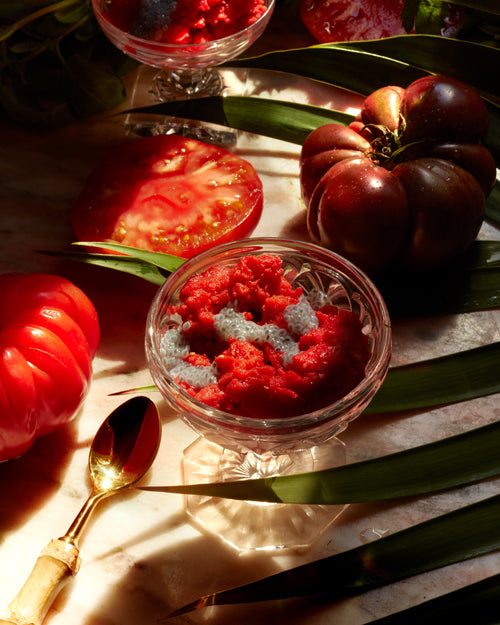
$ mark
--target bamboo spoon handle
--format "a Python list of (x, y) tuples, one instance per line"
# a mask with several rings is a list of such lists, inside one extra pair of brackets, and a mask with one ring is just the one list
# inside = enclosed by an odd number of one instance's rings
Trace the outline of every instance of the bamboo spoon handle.
[(40, 625), (53, 601), (63, 586), (69, 578), (77, 573), (80, 565), (79, 550), (73, 543), (60, 539), (56, 539), (49, 542), (47, 546), (42, 550), (30, 574), (24, 585), (8, 607), (7, 612), (0, 621), (0, 625)]

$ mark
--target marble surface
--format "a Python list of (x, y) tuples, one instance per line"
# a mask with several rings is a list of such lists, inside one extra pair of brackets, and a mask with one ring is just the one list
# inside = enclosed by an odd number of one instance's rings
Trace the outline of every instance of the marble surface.
[[(19, 590), (47, 541), (63, 534), (87, 497), (90, 487), (86, 466), (90, 441), (104, 417), (123, 400), (111, 393), (152, 383), (144, 358), (143, 339), (146, 314), (156, 288), (133, 277), (40, 254), (38, 250), (63, 249), (74, 240), (70, 225), (71, 205), (90, 170), (106, 151), (125, 140), (120, 119), (104, 115), (54, 131), (32, 132), (0, 120), (0, 271), (46, 271), (66, 276), (80, 286), (95, 303), (101, 321), (102, 341), (95, 363), (91, 391), (73, 423), (38, 441), (22, 458), (0, 465), (0, 614)], [(121, 494), (100, 505), (89, 524), (80, 543), (82, 562), (80, 571), (56, 599), (45, 620), (46, 625), (132, 625), (153, 623), (171, 610), (204, 594), (250, 581), (292, 566), (346, 550), (500, 491), (500, 480), (490, 479), (476, 485), (433, 496), (373, 505), (351, 505), (310, 549), (302, 553), (240, 554), (192, 525), (185, 516), (182, 496), (135, 491)], [(359, 625), (499, 572), (500, 555), (496, 553), (435, 571), (336, 604), (310, 599), (213, 608), (172, 619), (172, 623), (254, 624), (263, 623)], [(468, 430), (500, 419), (500, 398), (496, 395), (444, 408), (405, 415), (359, 418), (342, 436), (350, 462), (396, 451)], [(235, 151), (254, 164), (263, 181), (265, 193), (264, 215), (254, 235), (305, 237), (304, 210), (299, 196), (297, 146), (241, 134)], [(453, 352), (500, 340), (500, 312), (490, 312), (417, 319), (394, 325), (394, 365)], [(157, 393), (149, 393), (161, 411), (163, 434), (159, 454), (143, 484), (173, 484), (181, 482), (180, 463), (183, 450), (197, 438), (191, 429), (166, 407)], [(341, 108), (358, 104), (351, 96), (304, 82), (291, 84), (284, 79), (270, 88), (258, 82), (261, 97), (276, 95)], [(498, 230), (485, 225), (480, 236), (499, 239)]]

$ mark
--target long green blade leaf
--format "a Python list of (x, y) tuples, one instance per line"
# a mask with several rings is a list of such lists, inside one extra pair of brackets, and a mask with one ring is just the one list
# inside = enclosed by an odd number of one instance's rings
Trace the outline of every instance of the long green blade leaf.
[[(365, 95), (385, 85), (394, 84), (404, 87), (421, 76), (431, 73), (439, 73), (453, 76), (473, 86), (487, 99), (497, 100), (500, 96), (499, 82), (491, 68), (500, 66), (500, 49), (476, 43), (431, 35), (406, 35), (370, 41), (324, 44), (293, 50), (277, 51), (254, 57), (238, 59), (230, 64), (237, 67), (247, 67), (286, 72), (329, 83)], [(493, 102), (489, 102), (490, 125), (488, 144), (496, 159), (500, 159), (500, 110)]]
[[(347, 125), (354, 119), (351, 114), (310, 105), (245, 96), (211, 97), (161, 103), (143, 108), (129, 110), (124, 112), (169, 116), (207, 122), (301, 145), (311, 131), (321, 125), (334, 122)], [(500, 224), (500, 183), (497, 182), (494, 190), (490, 195), (487, 201), (486, 211), (487, 217)], [(490, 136), (495, 130), (491, 145), (500, 146), (500, 115), (490, 129)], [(500, 155), (500, 147), (495, 150)]]
[(207, 122), (286, 141), (300, 145), (311, 131), (321, 125), (334, 122), (347, 125), (354, 119), (353, 115), (316, 106), (247, 96), (215, 96), (211, 97), (160, 103), (155, 105), (129, 110), (124, 113), (135, 112), (158, 115), (164, 115)]
[(425, 494), (463, 485), (500, 474), (500, 459), (498, 453), (500, 442), (500, 423), (494, 423), (460, 435), (386, 456), (320, 471), (284, 476), (210, 484), (198, 484), (175, 486), (155, 486), (141, 487), (141, 490), (270, 502), (329, 505), (384, 500)]
[(370, 625), (421, 625), (425, 623), (442, 623), (461, 622), (472, 622), (476, 625), (498, 625), (500, 621), (500, 574), (489, 577), (483, 580), (410, 608), (370, 622)]
[[(421, 283), (409, 280), (407, 276), (403, 279), (378, 284), (393, 316), (409, 314), (453, 314), (495, 308), (500, 305), (500, 241), (476, 241), (464, 261), (453, 266), (452, 270), (441, 275), (435, 274), (432, 281), (426, 279)], [(168, 274), (182, 264), (183, 259), (165, 254), (149, 252), (136, 248), (107, 243), (80, 243), (75, 245), (107, 249), (122, 253), (118, 254), (105, 254), (86, 252), (43, 251), (42, 253), (97, 265), (129, 273), (158, 285), (162, 284)], [(442, 284), (446, 284), (447, 288), (443, 291)]]
[[(406, 86), (421, 76), (434, 73), (451, 75), (473, 86), (487, 99), (498, 100), (500, 96), (499, 83), (491, 67), (500, 67), (500, 49), (475, 43), (430, 35), (406, 35), (376, 40), (345, 43), (322, 44), (305, 48), (267, 53), (260, 56), (235, 60), (231, 65), (287, 72), (325, 82), (365, 95), (383, 86), (390, 84)], [(500, 158), (500, 109), (492, 102), (488, 102), (490, 121), (488, 145), (498, 162)]]
[(116, 243), (92, 242), (74, 242), (74, 246), (101, 248), (117, 252), (131, 258), (145, 262), (164, 270), (168, 273), (175, 270), (183, 263), (185, 259), (172, 255), (159, 252), (153, 252), (145, 250), (141, 248), (123, 245)]
[(112, 254), (85, 252), (41, 251), (41, 253), (95, 265), (131, 274), (157, 285), (162, 285), (166, 277), (183, 263), (184, 259), (167, 254), (150, 252), (141, 249), (118, 244), (102, 243), (90, 243), (75, 243), (75, 245), (107, 249), (121, 253), (119, 254)]
[(468, 258), (469, 265), (468, 266), (469, 269), (483, 269), (491, 267), (500, 267), (500, 241), (476, 241), (471, 248)]
[(497, 181), (494, 188), (487, 200), (486, 209), (486, 217), (491, 220), (500, 225), (500, 183), (497, 179)]
[(486, 94), (500, 95), (495, 73), (490, 68), (500, 66), (500, 50), (490, 46), (431, 35), (406, 35), (375, 40), (368, 42), (331, 43), (290, 50), (271, 52), (258, 56), (232, 60), (230, 66), (256, 68), (287, 72), (336, 85), (355, 92), (366, 95), (377, 88), (390, 84), (406, 86), (418, 78), (429, 73), (449, 74), (470, 84)]
[(500, 392), (500, 341), (484, 346), (424, 361), (390, 369), (384, 382), (365, 412), (370, 414), (419, 409), (467, 400)]
[(473, 86), (487, 97), (494, 96), (500, 96), (500, 87), (491, 67), (500, 67), (500, 49), (491, 46), (439, 36), (429, 35), (407, 35), (376, 40), (335, 44), (336, 46), (348, 49), (361, 51), (394, 59), (404, 62), (411, 66), (431, 72), (453, 76)]
[(382, 86), (389, 84), (407, 85), (428, 73), (424, 70), (409, 66), (406, 62), (357, 49), (354, 45), (350, 47), (333, 44), (320, 44), (309, 47), (269, 52), (259, 56), (236, 59), (230, 62), (231, 66), (277, 71), (294, 74), (338, 86), (353, 92), (366, 95)]
[(465, 257), (457, 261), (449, 267), (434, 272), (430, 280), (428, 275), (420, 277), (408, 275), (391, 276), (377, 281), (377, 285), (384, 298), (393, 318), (400, 316), (430, 315), (462, 313), (496, 308), (500, 307), (500, 266), (498, 262), (500, 243), (492, 241), (481, 241), (474, 244)]
[(164, 282), (166, 277), (159, 268), (149, 263), (139, 260), (118, 255), (76, 252), (61, 252), (43, 251), (44, 254), (60, 257), (70, 260), (77, 261), (119, 271), (125, 273), (131, 274), (154, 284), (160, 285)]
[(500, 268), (500, 241), (496, 241), (476, 240), (471, 247), (463, 259), (454, 264), (449, 273), (464, 272), (470, 272), (476, 270)]
[(500, 510), (500, 495), (441, 516), (351, 550), (282, 572), (249, 584), (207, 595), (171, 613), (168, 617), (181, 614), (207, 606), (281, 599), (310, 595), (325, 595), (331, 602), (360, 594), (367, 591), (411, 576), (487, 553), (500, 547), (500, 533), (498, 525)]

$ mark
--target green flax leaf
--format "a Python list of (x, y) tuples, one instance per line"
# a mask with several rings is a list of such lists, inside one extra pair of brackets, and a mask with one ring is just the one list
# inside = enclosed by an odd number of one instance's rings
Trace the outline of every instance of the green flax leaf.
[(100, 248), (117, 252), (126, 256), (155, 266), (169, 273), (178, 268), (185, 260), (185, 259), (172, 255), (160, 252), (153, 252), (139, 248), (123, 245), (116, 243), (92, 242), (76, 242), (72, 244), (78, 246)]
[(287, 570), (251, 583), (204, 596), (176, 610), (164, 618), (168, 618), (209, 606), (283, 599), (311, 595), (324, 595), (331, 602), (354, 596), (408, 577), (484, 554), (500, 548), (500, 533), (498, 525), (500, 510), (500, 495), (490, 498), (419, 524), (354, 549)]
[(162, 285), (169, 273), (175, 271), (185, 260), (172, 255), (156, 252), (152, 252), (138, 248), (116, 244), (100, 242), (77, 242), (72, 245), (90, 248), (105, 249), (116, 252), (118, 254), (104, 253), (61, 251), (40, 251), (44, 254), (95, 265), (131, 274), (157, 285)]
[(386, 379), (366, 410), (370, 414), (426, 408), (472, 399), (500, 392), (500, 341), (483, 346), (444, 356), (390, 369)]
[(468, 256), (469, 269), (483, 269), (491, 267), (496, 268), (500, 267), (500, 241), (476, 241), (471, 248), (469, 258)]
[(467, 484), (500, 474), (500, 460), (498, 453), (500, 442), (500, 423), (494, 423), (459, 435), (400, 452), (368, 460), (319, 471), (292, 475), (208, 484), (197, 484), (173, 486), (152, 486), (140, 487), (141, 490), (169, 493), (177, 493), (266, 502), (323, 505), (354, 503), (386, 500), (409, 496), (421, 495)]
[(500, 49), (476, 43), (431, 35), (405, 35), (374, 40), (343, 43), (331, 43), (290, 50), (271, 52), (258, 56), (239, 59), (230, 62), (231, 66), (256, 68), (291, 73), (332, 84), (365, 95), (380, 87), (390, 84), (396, 84), (404, 87), (420, 77), (434, 72), (451, 75), (472, 85), (485, 94), (500, 95), (498, 82), (491, 68), (500, 65)]
[[(420, 315), (432, 315), (461, 313), (498, 308), (500, 304), (500, 268), (496, 267), (469, 272), (450, 274), (449, 282), (439, 282), (436, 275), (432, 281), (427, 279), (426, 284), (419, 280), (403, 282), (398, 288), (393, 284), (384, 284), (380, 286), (380, 290), (385, 300), (393, 318)], [(442, 288), (446, 283), (446, 289)]]
[(495, 223), (500, 224), (500, 183), (497, 179), (497, 181), (494, 188), (487, 200), (486, 209), (486, 217)]
[[(434, 273), (432, 282), (427, 279), (419, 281), (406, 275), (377, 284), (385, 299), (393, 316), (424, 314), (453, 314), (495, 308), (500, 305), (500, 241), (476, 241), (465, 258), (442, 273)], [(182, 264), (182, 258), (123, 245), (99, 242), (78, 242), (73, 245), (89, 248), (106, 249), (120, 254), (106, 254), (87, 252), (44, 251), (43, 253), (97, 265), (133, 274), (156, 284), (162, 284), (167, 275)], [(441, 288), (443, 284), (447, 285), (446, 289)]]
[(115, 270), (133, 275), (159, 286), (164, 282), (167, 275), (161, 271), (158, 267), (150, 263), (140, 260), (119, 255), (107, 254), (70, 252), (62, 254), (58, 253), (44, 252), (44, 253), (65, 258), (69, 260), (78, 261), (93, 265)]
[(496, 75), (490, 68), (500, 66), (500, 48), (433, 35), (406, 35), (369, 41), (323, 44), (300, 49), (272, 52), (231, 62), (231, 66), (281, 71), (332, 84), (363, 95), (367, 95), (378, 88), (391, 84), (405, 87), (415, 80), (430, 73), (450, 75), (474, 86), (488, 101), (490, 126), (487, 143), (498, 162), (500, 158), (500, 109), (494, 102), (500, 100), (500, 88)]
[(270, 52), (254, 57), (249, 57), (233, 60), (227, 64), (233, 67), (241, 67), (289, 73), (334, 85), (359, 94), (367, 94), (387, 84), (394, 84), (405, 86), (428, 73), (423, 69), (411, 66), (405, 62), (375, 53), (357, 49), (355, 44), (344, 45), (328, 43), (301, 48)]
[(425, 71), (453, 76), (473, 86), (485, 96), (500, 96), (500, 87), (490, 67), (500, 65), (500, 49), (485, 45), (446, 37), (430, 35), (408, 35), (383, 39), (342, 44), (336, 44), (340, 47), (366, 52), (398, 60)]
[(500, 66), (500, 48), (438, 36), (426, 35), (407, 35), (368, 41), (325, 44), (298, 49), (273, 52), (255, 57), (239, 59), (230, 64), (234, 66), (281, 71), (328, 83), (366, 96), (380, 87), (393, 84), (405, 87), (415, 80), (430, 73), (450, 75), (473, 86), (486, 98), (489, 110), (490, 122), (487, 144), (499, 164), (500, 158), (500, 108), (494, 103), (500, 101), (500, 91), (499, 82), (491, 68)]
[(355, 116), (342, 112), (310, 105), (246, 96), (214, 96), (203, 98), (168, 102), (126, 111), (125, 114), (136, 112), (157, 115), (163, 115), (208, 122), (301, 145), (309, 133), (320, 125), (331, 123), (340, 123), (347, 126)]
[(377, 281), (377, 285), (384, 298), (393, 318), (403, 316), (453, 314), (492, 309), (500, 307), (500, 241), (475, 241), (466, 254), (448, 267), (433, 272), (432, 279), (427, 275), (420, 277), (408, 274), (392, 275)]

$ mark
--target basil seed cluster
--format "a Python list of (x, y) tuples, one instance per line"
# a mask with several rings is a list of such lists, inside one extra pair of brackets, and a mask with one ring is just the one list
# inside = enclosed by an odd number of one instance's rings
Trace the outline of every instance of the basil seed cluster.
[[(244, 313), (237, 311), (237, 304), (228, 305), (214, 316), (214, 327), (218, 338), (226, 343), (232, 340), (247, 341), (258, 345), (269, 344), (278, 352), (282, 354), (283, 366), (287, 366), (299, 351), (298, 342), (301, 336), (318, 327), (318, 319), (313, 307), (320, 307), (327, 302), (327, 294), (313, 289), (307, 296), (301, 295), (298, 302), (287, 306), (283, 314), (287, 327), (283, 328), (271, 323), (260, 324), (246, 318)], [(190, 345), (184, 333), (190, 322), (182, 323), (179, 315), (175, 313), (170, 320), (177, 325), (166, 330), (161, 338), (160, 355), (166, 369), (172, 378), (198, 389), (217, 382), (217, 367), (215, 362), (208, 366), (200, 366), (185, 362), (190, 350)]]

